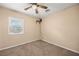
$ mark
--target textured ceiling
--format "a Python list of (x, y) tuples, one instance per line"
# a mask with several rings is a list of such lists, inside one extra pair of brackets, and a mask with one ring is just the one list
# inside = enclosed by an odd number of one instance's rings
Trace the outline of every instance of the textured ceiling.
[(23, 9), (27, 7), (31, 5), (27, 3), (0, 3), (0, 6), (2, 6), (10, 9), (13, 10), (20, 12), (21, 12), (27, 15), (36, 17), (41, 18), (45, 17), (51, 13), (52, 13), (63, 10), (65, 8), (67, 8), (76, 4), (72, 3), (40, 3), (40, 4), (48, 6), (48, 8), (51, 10), (47, 12), (45, 12), (45, 10), (40, 8), (39, 10), (39, 14), (36, 14), (34, 9), (32, 8), (31, 7), (30, 9), (26, 11)]

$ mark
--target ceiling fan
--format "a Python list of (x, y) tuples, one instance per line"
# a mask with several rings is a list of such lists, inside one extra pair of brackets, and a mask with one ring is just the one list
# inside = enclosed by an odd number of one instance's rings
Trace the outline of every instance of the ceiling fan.
[(38, 8), (46, 9), (45, 10), (45, 12), (48, 12), (49, 10), (47, 6), (41, 5), (37, 3), (28, 3), (32, 5), (24, 9), (24, 10), (28, 11), (27, 10), (34, 7), (36, 15), (37, 14), (39, 13)]

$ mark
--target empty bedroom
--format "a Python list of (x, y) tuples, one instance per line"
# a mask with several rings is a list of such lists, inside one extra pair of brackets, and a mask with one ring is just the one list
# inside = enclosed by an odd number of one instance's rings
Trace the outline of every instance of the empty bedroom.
[(79, 56), (79, 3), (0, 3), (0, 56)]

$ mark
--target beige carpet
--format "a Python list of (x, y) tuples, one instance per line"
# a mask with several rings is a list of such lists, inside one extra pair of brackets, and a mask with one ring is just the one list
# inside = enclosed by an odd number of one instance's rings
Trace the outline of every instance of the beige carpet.
[(72, 52), (67, 50), (54, 45), (48, 43), (40, 40), (33, 42), (19, 46), (8, 49), (1, 51), (0, 52), (0, 56), (79, 56), (79, 54)]

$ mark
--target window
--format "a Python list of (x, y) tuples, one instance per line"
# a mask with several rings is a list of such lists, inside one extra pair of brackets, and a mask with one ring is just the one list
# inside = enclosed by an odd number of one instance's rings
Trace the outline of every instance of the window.
[(8, 32), (10, 34), (24, 34), (24, 20), (17, 17), (10, 17), (9, 19)]

